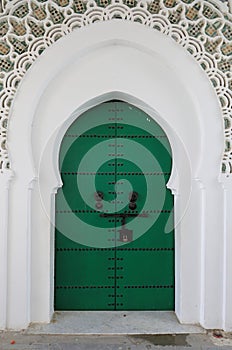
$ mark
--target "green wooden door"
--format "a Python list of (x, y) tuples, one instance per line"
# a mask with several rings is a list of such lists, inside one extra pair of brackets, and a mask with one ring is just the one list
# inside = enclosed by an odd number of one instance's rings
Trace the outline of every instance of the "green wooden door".
[(173, 219), (173, 197), (166, 187), (170, 174), (172, 163), (170, 145), (164, 132), (157, 123), (141, 110), (124, 102), (112, 101), (100, 105), (86, 112), (73, 123), (67, 131), (62, 142), (60, 153), (60, 168), (63, 186), (58, 192), (56, 198), (55, 281), (55, 310), (172, 310), (174, 306), (174, 242)]

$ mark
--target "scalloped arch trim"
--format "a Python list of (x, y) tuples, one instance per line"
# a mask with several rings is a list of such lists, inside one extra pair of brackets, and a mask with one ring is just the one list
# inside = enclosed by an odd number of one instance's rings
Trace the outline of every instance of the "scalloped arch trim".
[(92, 0), (85, 2), (81, 0), (19, 0), (17, 1), (9, 1), (0, 17), (0, 162), (1, 173), (10, 168), (7, 147), (7, 128), (10, 108), (16, 92), (25, 73), (44, 50), (62, 37), (77, 29), (98, 21), (107, 21), (113, 19), (132, 21), (152, 28), (170, 37), (183, 47), (192, 55), (208, 76), (217, 95), (221, 107), (224, 124), (225, 149), (222, 161), (222, 172), (232, 176), (232, 15), (222, 13), (218, 6), (208, 1), (190, 0), (154, 0), (150, 2), (130, 0), (99, 0), (98, 3)]

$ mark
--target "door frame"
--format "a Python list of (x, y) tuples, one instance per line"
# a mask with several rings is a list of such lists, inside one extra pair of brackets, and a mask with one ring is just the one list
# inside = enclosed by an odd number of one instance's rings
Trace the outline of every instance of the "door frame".
[[(219, 178), (221, 157), (223, 152), (223, 128), (220, 108), (217, 98), (209, 80), (194, 59), (180, 46), (165, 35), (136, 23), (113, 20), (106, 22), (100, 22), (73, 32), (58, 41), (41, 55), (26, 74), (16, 95), (11, 111), (9, 130), (9, 146), (11, 162), (16, 175), (13, 180), (10, 192), (10, 203), (11, 207), (9, 231), (10, 251), (8, 255), (8, 293), (7, 326), (13, 328), (24, 328), (31, 322), (49, 322), (53, 314), (54, 242), (54, 205), (55, 193), (62, 184), (58, 167), (58, 157), (60, 144), (67, 127), (86, 110), (98, 104), (111, 99), (118, 99), (135, 105), (155, 119), (165, 131), (169, 139), (173, 154), (173, 169), (168, 185), (175, 196), (175, 220), (176, 224), (175, 247), (176, 314), (181, 323), (199, 323), (206, 328), (223, 328), (232, 326), (232, 317), (227, 306), (232, 305), (229, 286), (225, 290), (225, 281), (228, 277), (224, 258), (225, 238), (221, 233), (224, 221), (223, 210), (216, 203), (224, 201), (222, 184)], [(20, 248), (21, 261), (15, 260), (14, 252)], [(21, 227), (21, 236), (16, 234)], [(78, 85), (82, 88), (77, 92)]]

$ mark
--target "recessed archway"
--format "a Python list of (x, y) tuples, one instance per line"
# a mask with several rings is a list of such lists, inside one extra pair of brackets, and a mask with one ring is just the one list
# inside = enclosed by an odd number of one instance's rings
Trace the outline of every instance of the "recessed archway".
[[(16, 262), (10, 255), (10, 263), (8, 325), (17, 328), (24, 327), (31, 321), (49, 321), (53, 311), (53, 233), (50, 222), (54, 217), (54, 196), (57, 189), (61, 184), (58, 168), (58, 152), (61, 141), (67, 127), (86, 109), (110, 99), (118, 99), (134, 104), (146, 112), (159, 123), (168, 135), (173, 152), (174, 164), (169, 185), (175, 195), (176, 221), (178, 225), (176, 229), (176, 313), (182, 323), (199, 323), (208, 328), (221, 328), (224, 321), (222, 297), (223, 293), (222, 273), (223, 258), (214, 263), (215, 252), (223, 257), (223, 243), (219, 234), (223, 219), (216, 220), (213, 213), (220, 213), (216, 203), (222, 199), (222, 190), (218, 180), (221, 156), (223, 149), (223, 134), (219, 106), (209, 81), (200, 68), (184, 50), (164, 35), (134, 23), (112, 21), (97, 24), (73, 33), (56, 43), (38, 60), (27, 74), (15, 99), (11, 117), (9, 143), (12, 165), (17, 175), (12, 186), (12, 194), (21, 196), (20, 203), (12, 204), (10, 232), (9, 238), (13, 247), (21, 248), (21, 260)], [(33, 254), (29, 254), (29, 243), (27, 234), (20, 238), (15, 235), (16, 227), (20, 227), (30, 234)], [(214, 265), (214, 276), (207, 274)], [(31, 270), (28, 271), (28, 259), (31, 259)], [(27, 230), (29, 217), (31, 223), (29, 231)], [(11, 289), (12, 280), (17, 288)], [(28, 305), (28, 294), (32, 301)], [(33, 99), (30, 97), (33, 85)], [(22, 302), (18, 306), (19, 296)], [(46, 78), (41, 77), (41, 70)], [(23, 284), (20, 276), (24, 275)], [(20, 129), (24, 136), (22, 140)], [(28, 189), (31, 195), (28, 199)], [(54, 64), (54, 57), (58, 58)]]

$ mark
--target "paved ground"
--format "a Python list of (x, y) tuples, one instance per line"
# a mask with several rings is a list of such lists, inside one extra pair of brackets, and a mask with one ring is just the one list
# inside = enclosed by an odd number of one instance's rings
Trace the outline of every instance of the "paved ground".
[(190, 349), (203, 350), (228, 349), (232, 350), (232, 334), (225, 333), (209, 332), (206, 334), (192, 334), (170, 335), (152, 335), (110, 336), (86, 336), (64, 335), (39, 335), (27, 334), (23, 332), (2, 332), (0, 335), (0, 349), (3, 350), (82, 350), (151, 350), (155, 349), (172, 350), (176, 349), (183, 350), (192, 350)]

